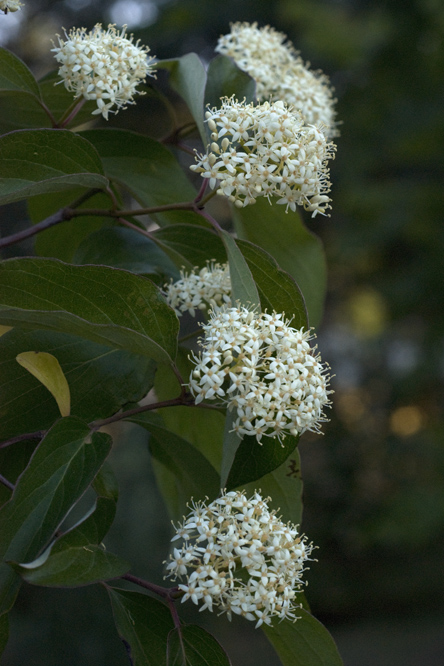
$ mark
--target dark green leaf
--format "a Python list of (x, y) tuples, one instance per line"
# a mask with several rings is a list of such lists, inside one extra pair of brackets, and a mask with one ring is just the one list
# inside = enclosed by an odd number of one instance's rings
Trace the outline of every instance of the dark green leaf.
[(240, 239), (237, 243), (249, 267), (259, 293), (262, 311), (266, 310), (284, 313), (289, 318), (293, 318), (291, 325), (295, 328), (308, 328), (308, 322), (304, 299), (300, 290), (294, 279), (279, 267), (273, 257), (256, 245)]
[(88, 341), (68, 334), (45, 331), (24, 331), (16, 327), (0, 338), (0, 442), (21, 433), (47, 429), (60, 417), (55, 401), (39, 382), (23, 369), (15, 360), (17, 354), (28, 349), (52, 353), (58, 360), (70, 385), (71, 399), (71, 414), (89, 422), (95, 419), (106, 418), (117, 412), (126, 403), (139, 401), (151, 389), (154, 379), (155, 363), (148, 358)]
[(204, 117), (204, 105), (205, 87), (207, 78), (204, 67), (198, 56), (194, 53), (189, 53), (177, 59), (157, 61), (156, 67), (168, 70), (170, 74), (169, 79), (171, 87), (184, 99), (198, 128), (203, 144), (206, 146), (208, 139), (205, 125), (203, 121)]
[(242, 442), (242, 438), (233, 430), (233, 416), (231, 412), (227, 411), (225, 418), (222, 459), (221, 468), (221, 488), (226, 488), (229, 476), (236, 457), (237, 452)]
[(155, 242), (133, 230), (119, 227), (107, 227), (88, 236), (79, 246), (74, 256), (74, 264), (100, 264), (128, 270), (138, 274), (159, 273), (178, 280), (180, 276), (178, 270), (165, 252), (159, 248)]
[(149, 444), (151, 455), (174, 474), (183, 496), (198, 500), (207, 497), (214, 497), (218, 495), (220, 488), (219, 476), (215, 469), (197, 449), (185, 439), (168, 430), (159, 415), (147, 412), (130, 418), (129, 420), (147, 429), (151, 435)]
[(39, 194), (57, 191), (79, 185), (88, 188), (105, 188), (109, 182), (103, 174), (102, 164), (93, 146), (83, 138), (66, 130), (56, 130), (40, 129), (38, 130), (19, 130), (0, 137), (0, 203), (5, 204)]
[(114, 554), (106, 552), (101, 546), (90, 544), (84, 546), (67, 548), (55, 553), (51, 553), (44, 563), (35, 567), (33, 562), (25, 565), (13, 564), (14, 569), (29, 583), (36, 585), (50, 587), (78, 587), (95, 583), (104, 580), (108, 580), (120, 577), (129, 571), (131, 565)]
[(344, 666), (333, 639), (325, 627), (308, 612), (302, 608), (297, 611), (299, 618), (294, 624), (288, 621), (274, 624), (271, 628), (262, 624), (263, 631), (275, 649), (281, 661), (283, 666)]
[(144, 594), (112, 588), (107, 588), (110, 596), (116, 625), (119, 635), (130, 647), (132, 666), (167, 666), (166, 657), (167, 641), (169, 632), (175, 628), (169, 611), (164, 604)]
[(174, 312), (165, 302), (156, 286), (147, 279), (125, 271), (101, 266), (76, 266), (62, 263), (56, 260), (23, 258), (8, 260), (0, 264), (0, 323), (42, 328), (75, 334), (90, 340), (150, 357), (165, 362), (175, 357), (178, 321)]
[(156, 230), (153, 234), (154, 238), (171, 258), (179, 269), (183, 267), (189, 270), (196, 266), (200, 268), (206, 265), (207, 260), (215, 260), (223, 263), (227, 261), (225, 249), (220, 239), (214, 232), (201, 226), (181, 224), (167, 227)]
[(119, 494), (117, 479), (111, 466), (108, 462), (105, 462), (94, 480), (92, 486), (98, 496), (117, 502)]
[(185, 625), (179, 629), (175, 629), (169, 634), (168, 641), (168, 666), (230, 666), (231, 662), (226, 652), (215, 638), (208, 632), (204, 629), (196, 625)]
[(301, 477), (300, 460), (297, 447), (290, 455), (285, 462), (272, 472), (265, 475), (258, 481), (251, 482), (248, 484), (241, 484), (247, 495), (252, 495), (256, 490), (260, 490), (263, 497), (269, 496), (272, 500), (271, 505), (273, 509), (275, 509), (285, 522), (289, 521), (294, 524), (300, 525), (302, 520), (302, 495), (303, 485)]
[(7, 91), (13, 91), (27, 93), (40, 99), (40, 92), (38, 84), (33, 75), (26, 65), (15, 55), (6, 49), (0, 47), (0, 93)]
[(25, 561), (35, 558), (46, 545), (72, 506), (76, 502), (93, 480), (109, 452), (111, 445), (111, 438), (103, 433), (91, 433), (89, 427), (77, 418), (67, 417), (58, 421), (48, 433), (36, 450), (28, 466), (19, 479), (11, 500), (0, 509), (0, 555), (6, 560)]
[(8, 616), (5, 612), (4, 614), (0, 615), (0, 656), (1, 656), (7, 644), (9, 636), (9, 620)]
[[(173, 203), (192, 202), (196, 196), (196, 192), (178, 162), (169, 150), (160, 143), (146, 136), (125, 130), (110, 129), (84, 131), (81, 135), (94, 145), (102, 159), (106, 176), (123, 186), (144, 207), (155, 207)], [(179, 220), (192, 223), (196, 217), (200, 223), (199, 216), (191, 211), (181, 210), (155, 214), (159, 222), (173, 223)]]
[(263, 437), (260, 445), (254, 436), (244, 436), (236, 452), (233, 464), (232, 464), (226, 485), (229, 490), (236, 487), (241, 486), (251, 481), (256, 481), (281, 466), (295, 449), (299, 438), (291, 436), (287, 436), (283, 441), (282, 446), (277, 439), (273, 439), (269, 437)]
[[(106, 224), (112, 224), (116, 222), (108, 217), (90, 216), (80, 216), (71, 220), (58, 224), (38, 233), (35, 237), (34, 249), (36, 254), (43, 257), (56, 258), (67, 262), (71, 262), (77, 247), (83, 239)], [(27, 202), (29, 215), (33, 224), (40, 222), (64, 207), (69, 205), (86, 191), (82, 188), (60, 192), (49, 193), (32, 197)], [(109, 209), (111, 204), (108, 194), (99, 192), (77, 207), (80, 209), (85, 208)]]
[(232, 236), (227, 231), (222, 231), (222, 237), (227, 253), (230, 270), (231, 283), (232, 287), (232, 302), (238, 302), (245, 307), (252, 307), (260, 305), (260, 301), (257, 289), (255, 283), (248, 265)]
[(309, 324), (317, 327), (322, 315), (326, 285), (326, 265), (324, 252), (320, 240), (306, 229), (297, 213), (285, 213), (285, 207), (276, 204), (270, 205), (265, 198), (259, 198), (254, 206), (247, 206), (241, 209), (233, 208), (233, 214), (236, 230), (239, 238), (246, 239), (263, 248), (274, 257), (280, 267), (291, 275), (295, 279), (301, 290), (305, 300), (309, 316)]
[(221, 104), (219, 100), (223, 97), (230, 97), (234, 95), (235, 99), (241, 101), (245, 98), (247, 103), (253, 102), (255, 98), (256, 85), (254, 80), (245, 72), (241, 70), (231, 58), (223, 55), (219, 55), (210, 61), (207, 72), (207, 84), (205, 90), (205, 102), (212, 107), (220, 108)]
[[(80, 498), (95, 476), (111, 448), (111, 441), (109, 436), (102, 433), (94, 433), (91, 437), (90, 428), (75, 417), (68, 417), (57, 422), (42, 441), (32, 457), (30, 463), (18, 480), (12, 499), (0, 509), (0, 557), (5, 560), (22, 561), (35, 558), (46, 545), (74, 503)], [(20, 585), (20, 578), (9, 565), (2, 563), (0, 567), (0, 614), (12, 606)]]
[[(0, 467), (1, 473), (14, 485), (18, 477), (26, 467), (33, 452), (39, 442), (39, 438), (32, 440), (17, 442), (13, 445), (0, 448)], [(4, 486), (0, 484), (0, 507), (10, 499), (12, 491)], [(0, 420), (1, 425), (1, 417)]]

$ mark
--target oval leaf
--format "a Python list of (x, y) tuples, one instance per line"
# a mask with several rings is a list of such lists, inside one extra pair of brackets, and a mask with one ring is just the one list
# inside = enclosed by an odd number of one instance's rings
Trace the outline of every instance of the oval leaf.
[(23, 258), (8, 260), (0, 264), (0, 323), (11, 325), (18, 324), (76, 334), (93, 341), (147, 356), (166, 363), (176, 356), (178, 321), (174, 312), (165, 302), (156, 286), (147, 279), (128, 272), (101, 266), (73, 266), (56, 260)]
[(238, 240), (237, 244), (247, 263), (259, 293), (262, 311), (266, 310), (284, 313), (287, 318), (292, 318), (292, 327), (308, 329), (308, 317), (303, 296), (293, 277), (280, 268), (272, 256), (259, 247), (247, 241)]
[(227, 261), (226, 252), (223, 244), (218, 236), (212, 231), (201, 226), (193, 225), (181, 224), (179, 225), (173, 225), (156, 230), (153, 234), (153, 237), (160, 246), (171, 258), (179, 269), (183, 268), (190, 269), (196, 266), (200, 268), (205, 267), (207, 260), (213, 260), (223, 263)]
[(114, 554), (105, 551), (103, 547), (92, 544), (82, 546), (67, 548), (59, 552), (50, 555), (42, 565), (34, 567), (32, 563), (19, 565), (14, 563), (13, 568), (30, 584), (48, 587), (79, 587), (120, 577), (129, 571), (131, 565)]
[(55, 399), (59, 408), (62, 417), (70, 415), (70, 390), (65, 376), (56, 357), (46, 352), (31, 351), (29, 352), (23, 352), (17, 355), (16, 359), (19, 364), (27, 370), (43, 384), (48, 389)]
[(307, 611), (302, 608), (297, 611), (299, 618), (293, 623), (286, 620), (271, 627), (262, 624), (262, 629), (273, 646), (282, 662), (282, 666), (343, 666), (343, 662), (332, 637), (324, 626)]
[(78, 185), (89, 188), (106, 188), (109, 180), (103, 175), (103, 169), (100, 159), (92, 145), (83, 138), (66, 130), (55, 130), (41, 129), (39, 130), (19, 130), (0, 137), (0, 203), (3, 204), (23, 199), (38, 194), (57, 191)]
[(25, 63), (12, 53), (4, 48), (0, 48), (0, 93), (14, 91), (16, 92), (27, 93), (34, 96), (39, 99), (40, 97), (40, 91), (39, 86), (33, 75)]
[(171, 87), (184, 99), (197, 126), (204, 146), (206, 146), (208, 139), (206, 128), (204, 124), (204, 106), (205, 88), (207, 77), (204, 67), (198, 56), (194, 53), (189, 53), (177, 59), (163, 60), (157, 62), (156, 67), (168, 70), (170, 74), (169, 79)]
[(168, 635), (174, 628), (172, 617), (167, 607), (159, 601), (141, 593), (112, 588), (107, 588), (111, 600), (114, 617), (118, 633), (127, 647), (131, 661), (132, 666), (167, 666), (166, 656)]
[(248, 265), (237, 245), (233, 237), (227, 231), (222, 231), (222, 237), (227, 253), (230, 270), (232, 293), (231, 297), (233, 302), (239, 302), (240, 305), (250, 308), (260, 305), (259, 295), (252, 275)]
[(167, 666), (231, 666), (231, 662), (227, 654), (218, 641), (208, 632), (204, 629), (196, 625), (185, 625), (171, 632), (168, 637), (168, 655)]
[(263, 248), (277, 261), (278, 265), (295, 279), (304, 297), (308, 312), (310, 325), (316, 327), (319, 323), (322, 315), (326, 288), (326, 261), (321, 241), (304, 226), (299, 215), (293, 212), (285, 213), (285, 207), (277, 204), (270, 205), (265, 198), (258, 198), (254, 206), (247, 206), (241, 209), (233, 207), (233, 217), (238, 237), (247, 240)]
[(210, 61), (207, 72), (207, 82), (205, 90), (205, 103), (213, 107), (221, 108), (220, 98), (225, 97), (230, 97), (234, 95), (235, 99), (241, 101), (245, 99), (247, 103), (255, 101), (256, 84), (253, 78), (248, 74), (240, 69), (232, 59), (224, 55), (219, 55)]

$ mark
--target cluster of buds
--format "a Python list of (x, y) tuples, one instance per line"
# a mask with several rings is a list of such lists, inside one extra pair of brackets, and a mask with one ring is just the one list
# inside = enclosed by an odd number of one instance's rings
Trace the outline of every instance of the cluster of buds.
[(206, 311), (210, 308), (220, 307), (224, 304), (231, 304), (231, 282), (228, 263), (221, 265), (212, 261), (200, 270), (196, 267), (191, 272), (180, 271), (181, 279), (164, 286), (164, 291), (167, 302), (175, 310), (177, 315), (181, 316), (183, 312), (188, 312), (194, 317), (196, 313), (196, 309)]
[(292, 328), (289, 321), (285, 320), (283, 314), (256, 313), (243, 307), (224, 307), (210, 313), (209, 323), (203, 325), (204, 338), (198, 342), (203, 349), (192, 358), (195, 365), (190, 377), (189, 387), (196, 400), (196, 405), (204, 400), (218, 400), (235, 412), (233, 428), (240, 436), (253, 435), (260, 444), (263, 436), (276, 438), (281, 442), (288, 434), (296, 436), (307, 430), (319, 432), (319, 424), (327, 420), (322, 409), (329, 404), (328, 369), (321, 362), (320, 355), (309, 344), (309, 340), (314, 337), (311, 332)]
[(258, 28), (256, 23), (239, 23), (232, 24), (230, 33), (221, 37), (215, 50), (232, 58), (240, 68), (248, 73), (256, 82), (258, 101), (274, 101), (281, 100), (301, 111), (307, 123), (325, 127), (325, 133), (331, 138), (338, 134), (335, 122), (334, 100), (328, 78), (320, 72), (311, 71), (295, 50), (291, 42), (286, 41), (286, 35), (275, 30), (269, 26)]
[(147, 77), (154, 75), (150, 63), (154, 59), (148, 56), (149, 48), (145, 46), (139, 46), (139, 42), (133, 43), (133, 36), (126, 37), (126, 26), (119, 32), (114, 25), (109, 25), (106, 32), (99, 23), (89, 32), (84, 28), (70, 30), (68, 34), (65, 33), (66, 41), (58, 37), (59, 46), (52, 49), (56, 59), (61, 65), (59, 72), (68, 91), (74, 92), (74, 98), (82, 97), (87, 100), (96, 100), (97, 108), (92, 115), (101, 114), (106, 120), (111, 109), (114, 113), (132, 103), (134, 95), (142, 93), (135, 88)]
[(310, 557), (313, 546), (300, 536), (295, 525), (283, 523), (268, 506), (269, 498), (263, 499), (257, 491), (249, 500), (243, 492), (235, 491), (222, 494), (219, 498), (207, 505), (203, 502), (193, 503), (191, 511), (179, 527), (173, 541), (180, 538), (184, 541), (181, 548), (175, 548), (167, 567), (168, 575), (174, 579), (186, 579), (178, 586), (184, 593), (182, 601), (190, 599), (197, 605), (202, 602), (201, 610), (207, 609), (211, 612), (215, 605), (231, 619), (233, 613), (255, 622), (257, 627), (264, 623), (270, 625), (273, 618), (297, 620), (295, 613), (300, 605), (295, 602), (296, 594), (301, 589), (304, 564)]
[(222, 98), (222, 107), (209, 110), (205, 115), (211, 134), (212, 142), (207, 153), (196, 157), (197, 163), (190, 168), (209, 180), (211, 189), (218, 187), (217, 192), (228, 197), (238, 208), (254, 203), (257, 197), (276, 197), (278, 202), (295, 211), (297, 205), (302, 206), (314, 216), (318, 213), (326, 214), (331, 199), (326, 195), (330, 190), (327, 163), (334, 155), (335, 145), (327, 140), (323, 132), (312, 125), (306, 125), (301, 114), (281, 101), (256, 105), (236, 101), (232, 98)]

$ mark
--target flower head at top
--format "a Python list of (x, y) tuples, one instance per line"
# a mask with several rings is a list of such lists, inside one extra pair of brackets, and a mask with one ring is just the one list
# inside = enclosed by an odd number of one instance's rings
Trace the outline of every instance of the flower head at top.
[(206, 310), (227, 304), (231, 304), (231, 281), (228, 263), (220, 264), (213, 261), (207, 261), (207, 265), (200, 269), (196, 266), (191, 272), (180, 271), (181, 279), (175, 282), (171, 281), (163, 287), (167, 302), (174, 309), (179, 317), (185, 312), (189, 312), (194, 318), (196, 310)]
[(313, 546), (300, 536), (295, 525), (283, 523), (268, 506), (269, 498), (263, 499), (257, 491), (250, 499), (242, 491), (223, 492), (221, 496), (209, 504), (203, 502), (193, 503), (191, 511), (178, 528), (174, 540), (181, 538), (183, 542), (182, 548), (175, 548), (167, 567), (168, 577), (187, 581), (179, 584), (179, 588), (185, 593), (181, 602), (191, 599), (197, 606), (202, 601), (201, 611), (207, 609), (211, 611), (215, 605), (231, 619), (233, 613), (255, 622), (257, 627), (264, 623), (270, 626), (272, 618), (297, 620), (295, 613), (300, 606), (296, 600), (296, 595), (303, 584), (302, 577), (305, 562), (310, 559)]
[(323, 410), (330, 403), (328, 385), (329, 380), (328, 367), (322, 364), (320, 356), (308, 343), (313, 336), (311, 332), (293, 328), (282, 314), (256, 313), (243, 307), (224, 307), (210, 313), (209, 323), (203, 325), (204, 337), (199, 343), (202, 349), (193, 359), (195, 366), (190, 376), (189, 387), (196, 400), (196, 405), (204, 400), (217, 400), (228, 405), (229, 410), (233, 411), (233, 429), (241, 435), (253, 435), (260, 444), (262, 437), (276, 438), (281, 442), (288, 435), (298, 435), (308, 430), (319, 432), (319, 425), (326, 420)]
[(146, 77), (154, 75), (150, 64), (153, 59), (148, 55), (149, 47), (139, 46), (139, 42), (133, 43), (133, 36), (126, 37), (126, 25), (119, 32), (114, 25), (109, 25), (107, 30), (102, 29), (101, 24), (97, 24), (89, 33), (83, 28), (70, 30), (68, 34), (65, 33), (66, 41), (58, 37), (59, 46), (53, 48), (56, 60), (60, 63), (59, 74), (64, 81), (66, 89), (74, 93), (75, 98), (83, 96), (87, 100), (96, 100), (97, 108), (92, 115), (101, 114), (106, 120), (110, 111), (116, 113), (128, 104), (134, 104), (133, 95), (144, 94), (136, 89), (138, 84), (144, 81)]
[(237, 23), (231, 24), (231, 32), (220, 37), (215, 50), (234, 59), (239, 68), (247, 72), (256, 82), (258, 101), (275, 101), (280, 100), (292, 105), (301, 112), (307, 123), (326, 127), (325, 134), (331, 138), (338, 134), (335, 119), (334, 100), (327, 76), (319, 72), (311, 71), (303, 61), (285, 35), (268, 26), (259, 29), (256, 23)]
[(9, 12), (15, 12), (20, 10), (23, 5), (23, 3), (18, 0), (0, 0), (0, 10), (1, 10), (6, 14)]
[(326, 195), (330, 190), (329, 173), (326, 162), (334, 156), (335, 145), (327, 140), (323, 132), (312, 125), (306, 125), (301, 114), (282, 102), (266, 103), (256, 106), (228, 98), (222, 98), (222, 106), (208, 111), (205, 116), (211, 133), (212, 142), (206, 154), (196, 156), (197, 163), (189, 168), (209, 180), (211, 189), (217, 187), (217, 193), (227, 196), (238, 208), (254, 203), (258, 197), (277, 198), (277, 204), (282, 204), (294, 211), (297, 205), (302, 206), (314, 216), (318, 213), (326, 214), (331, 199)]

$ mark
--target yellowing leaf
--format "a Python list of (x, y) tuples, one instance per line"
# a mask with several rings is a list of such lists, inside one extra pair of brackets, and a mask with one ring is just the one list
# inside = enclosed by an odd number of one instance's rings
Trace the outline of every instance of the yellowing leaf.
[(12, 329), (12, 327), (10, 326), (0, 325), (0, 337)]
[(16, 358), (17, 362), (35, 377), (48, 389), (55, 399), (57, 403), (62, 417), (70, 416), (70, 390), (66, 378), (56, 357), (46, 352), (29, 351), (18, 354)]

